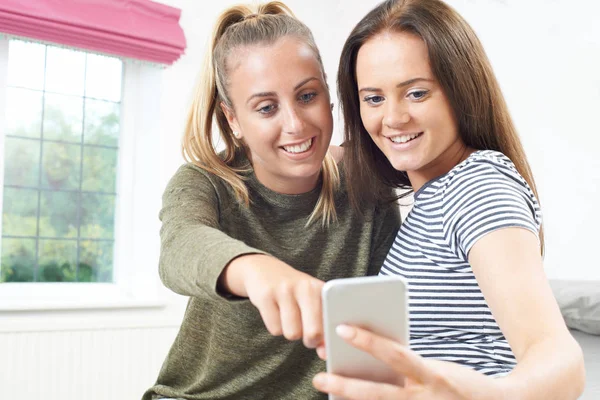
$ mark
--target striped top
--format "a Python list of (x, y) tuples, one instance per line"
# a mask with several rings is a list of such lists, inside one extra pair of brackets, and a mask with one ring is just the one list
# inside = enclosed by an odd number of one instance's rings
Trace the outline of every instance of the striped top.
[(513, 353), (485, 301), (468, 260), (469, 251), (476, 242), (487, 233), (506, 227), (522, 227), (538, 235), (541, 222), (540, 208), (532, 190), (507, 157), (496, 151), (484, 150), (475, 152), (447, 173), (426, 183), (414, 196), (414, 205), (400, 229), (381, 270), (380, 275), (400, 275), (407, 280), (409, 289), (410, 347), (422, 356), (459, 363), (488, 375), (503, 375), (511, 371), (516, 363)]

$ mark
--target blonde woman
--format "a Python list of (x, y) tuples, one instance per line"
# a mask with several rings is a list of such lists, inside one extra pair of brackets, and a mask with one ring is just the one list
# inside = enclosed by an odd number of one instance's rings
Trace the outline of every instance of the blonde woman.
[[(228, 9), (219, 17), (184, 136), (184, 154), (189, 162), (180, 168), (168, 185), (163, 197), (161, 241), (160, 275), (165, 285), (174, 291), (190, 297), (184, 320), (155, 385), (144, 394), (144, 399), (316, 399), (325, 397), (311, 386), (312, 376), (325, 368), (313, 349), (322, 342), (320, 291), (324, 280), (377, 273), (399, 226), (398, 208), (389, 202), (365, 206), (359, 214), (349, 204), (342, 171), (328, 152), (333, 123), (330, 98), (321, 59), (311, 33), (280, 1), (255, 7), (239, 6)], [(214, 121), (226, 149), (217, 154), (212, 143)]]
[(318, 375), (314, 384), (321, 390), (351, 399), (520, 399), (524, 400), (575, 399), (581, 394), (585, 382), (581, 349), (567, 330), (543, 271), (541, 216), (534, 179), (496, 79), (478, 38), (461, 16), (441, 0), (389, 0), (380, 4), (359, 22), (346, 41), (341, 55), (338, 84), (345, 117), (349, 184), (357, 204), (373, 195), (368, 186), (378, 182), (414, 190), (415, 201), (379, 273), (404, 276), (409, 284), (410, 348), (356, 327), (340, 326), (337, 332), (354, 346), (370, 352), (393, 367), (398, 373), (397, 385), (355, 380), (329, 375)]

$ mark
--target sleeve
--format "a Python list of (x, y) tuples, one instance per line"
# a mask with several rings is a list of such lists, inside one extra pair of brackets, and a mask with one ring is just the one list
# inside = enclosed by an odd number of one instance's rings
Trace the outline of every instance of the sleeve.
[(401, 222), (399, 206), (397, 202), (393, 201), (375, 209), (373, 233), (371, 240), (371, 256), (368, 275), (374, 275), (378, 274), (393, 243), (397, 235)]
[(478, 240), (487, 234), (500, 229), (510, 227), (520, 227), (530, 231), (539, 237), (539, 231), (541, 224), (541, 213), (538, 201), (529, 186), (516, 170), (507, 169), (503, 171), (494, 166), (486, 164), (475, 166), (469, 172), (454, 178), (452, 183), (448, 187), (444, 197), (443, 213), (444, 217), (443, 225), (444, 235), (450, 240), (450, 246), (459, 257), (466, 260), (471, 249)]
[(160, 233), (161, 243), (159, 266), (160, 277), (164, 285), (175, 292), (186, 296), (224, 298), (217, 290), (217, 281), (226, 265), (236, 257), (246, 254), (265, 254), (265, 252), (248, 246), (243, 242), (232, 238), (220, 230), (219, 219), (219, 199), (215, 187), (205, 174), (189, 165), (184, 165), (177, 172), (168, 184), (163, 196), (163, 205), (159, 215), (162, 224)]

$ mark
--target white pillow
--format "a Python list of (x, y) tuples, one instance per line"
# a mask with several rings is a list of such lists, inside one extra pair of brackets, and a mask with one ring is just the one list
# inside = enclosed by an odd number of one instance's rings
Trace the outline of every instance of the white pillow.
[(550, 284), (567, 326), (590, 334), (600, 335), (600, 281), (550, 280)]

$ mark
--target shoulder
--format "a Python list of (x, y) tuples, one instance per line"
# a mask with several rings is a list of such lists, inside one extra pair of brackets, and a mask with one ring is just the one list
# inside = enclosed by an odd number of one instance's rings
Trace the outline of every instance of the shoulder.
[(211, 196), (215, 196), (222, 199), (229, 196), (228, 186), (223, 179), (197, 165), (191, 163), (187, 163), (180, 166), (167, 184), (164, 194), (165, 196), (177, 194), (199, 194)]
[(444, 188), (445, 196), (450, 196), (457, 195), (466, 191), (488, 192), (488, 193), (500, 188), (510, 188), (525, 193), (529, 196), (533, 196), (533, 192), (526, 181), (520, 174), (511, 160), (503, 154), (499, 152), (490, 150), (479, 150), (470, 155), (467, 159), (450, 171), (445, 181)]
[[(170, 181), (169, 186), (175, 186), (196, 185), (201, 187), (207, 185), (212, 186), (216, 189), (221, 190), (226, 190), (229, 186), (223, 178), (198, 164), (189, 162), (180, 166), (173, 176)], [(249, 161), (242, 150), (236, 151), (232, 160), (228, 162), (229, 168), (243, 170), (248, 169)], [(217, 155), (223, 162), (226, 157), (225, 151), (221, 151)]]
[(477, 151), (452, 170), (447, 180), (441, 206), (444, 231), (449, 234), (451, 247), (460, 251), (461, 257), (467, 257), (472, 246), (483, 236), (498, 229), (513, 227), (525, 228), (537, 235), (542, 221), (541, 211), (535, 195), (526, 181), (519, 173), (510, 159), (501, 153), (494, 151)]
[(456, 179), (464, 176), (483, 175), (481, 176), (492, 175), (504, 175), (508, 177), (513, 176), (520, 176), (512, 161), (502, 153), (491, 150), (478, 150), (473, 153), (463, 162), (456, 167), (450, 172), (451, 178)]
[(465, 215), (474, 220), (480, 220), (488, 215), (515, 215), (520, 213), (532, 217), (536, 224), (541, 224), (541, 212), (538, 200), (528, 183), (519, 173), (511, 160), (502, 153), (495, 151), (486, 150), (475, 152), (466, 160), (453, 169), (447, 178), (443, 190), (442, 211), (447, 222)]
[(344, 149), (342, 146), (334, 145), (330, 145), (329, 147), (329, 151), (338, 165), (342, 162), (344, 154)]
[(218, 178), (213, 174), (198, 166), (191, 163), (187, 163), (180, 166), (171, 179), (168, 186), (179, 186), (193, 184), (197, 184), (203, 182), (211, 182)]

